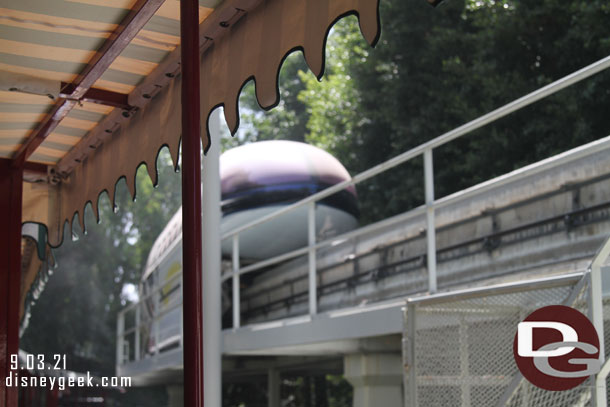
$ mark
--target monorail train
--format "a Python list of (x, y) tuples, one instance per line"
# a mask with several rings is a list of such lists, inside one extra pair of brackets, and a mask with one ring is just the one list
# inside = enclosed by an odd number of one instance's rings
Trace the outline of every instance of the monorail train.
[[(238, 227), (249, 223), (328, 187), (350, 179), (350, 175), (337, 159), (319, 148), (303, 143), (288, 141), (266, 141), (243, 145), (221, 154), (220, 163), (222, 219), (221, 228), (223, 234)], [(144, 321), (149, 321), (141, 335), (141, 352), (153, 353), (177, 346), (181, 338), (180, 317), (181, 294), (179, 281), (182, 270), (182, 248), (181, 244), (182, 218), (180, 209), (172, 218), (155, 242), (150, 252), (140, 286), (140, 296), (144, 310)], [(240, 262), (245, 263), (272, 257), (307, 245), (307, 207), (302, 207), (240, 233), (239, 241)], [(318, 241), (349, 231), (358, 226), (358, 215), (357, 195), (354, 187), (349, 187), (319, 202), (316, 207), (316, 237)], [(231, 258), (232, 244), (231, 238), (222, 242), (222, 257)]]

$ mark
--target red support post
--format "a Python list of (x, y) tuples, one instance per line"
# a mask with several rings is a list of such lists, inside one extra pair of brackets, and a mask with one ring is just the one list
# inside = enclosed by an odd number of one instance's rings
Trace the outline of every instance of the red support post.
[(182, 88), (182, 196), (183, 204), (182, 211), (183, 223), (183, 282), (184, 356), (184, 402), (187, 407), (204, 407), (203, 370), (203, 316), (202, 293), (202, 229), (201, 206), (201, 181), (200, 132), (201, 128), (200, 111), (200, 92), (199, 19), (198, 15), (199, 5), (197, 0), (180, 0)]
[(46, 402), (46, 407), (58, 407), (59, 392), (57, 388), (56, 387), (52, 390), (48, 390), (46, 396), (47, 397)]
[(16, 407), (18, 402), (18, 394), (17, 387), (6, 387), (6, 377), (11, 374), (11, 363), (10, 355), (18, 355), (19, 333), (19, 312), (21, 273), (21, 254), (22, 190), (23, 168), (14, 166), (12, 160), (0, 159), (0, 380), (0, 407)]

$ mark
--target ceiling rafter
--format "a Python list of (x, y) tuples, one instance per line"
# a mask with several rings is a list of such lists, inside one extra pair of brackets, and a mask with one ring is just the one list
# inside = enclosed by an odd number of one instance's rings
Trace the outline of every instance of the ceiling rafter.
[[(122, 109), (127, 116), (131, 111), (137, 108), (129, 105), (128, 98), (128, 94), (120, 93), (91, 87), (82, 97), (76, 100), (82, 102), (86, 102), (109, 106)], [(76, 87), (75, 85), (62, 82), (59, 97), (69, 100), (71, 100)]]
[[(231, 27), (249, 11), (255, 8), (262, 0), (225, 0), (214, 11), (199, 27), (200, 45), (200, 53), (202, 54), (217, 41), (229, 32)], [(117, 130), (121, 121), (128, 120), (115, 109), (101, 122), (93, 129), (71, 150), (63, 157), (57, 165), (56, 172), (64, 177), (68, 175), (74, 168), (82, 163), (87, 156), (97, 149), (104, 140)], [(128, 96), (128, 105), (141, 108), (147, 105), (154, 96), (174, 78), (180, 74), (180, 47), (177, 48), (145, 78)]]
[(104, 73), (112, 63), (121, 53), (161, 6), (165, 0), (138, 0), (111, 36), (106, 40), (102, 46), (89, 62), (87, 66), (79, 75), (73, 84), (69, 85), (71, 92), (66, 98), (60, 96), (51, 110), (40, 124), (28, 137), (12, 158), (15, 166), (22, 166), (27, 160), (75, 106), (77, 102), (83, 98), (94, 84)]

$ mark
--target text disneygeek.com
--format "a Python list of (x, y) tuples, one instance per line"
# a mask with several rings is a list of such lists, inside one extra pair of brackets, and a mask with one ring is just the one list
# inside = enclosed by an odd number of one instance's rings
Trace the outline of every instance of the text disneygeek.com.
[(10, 356), (10, 372), (8, 376), (4, 378), (4, 383), (7, 388), (12, 387), (37, 387), (48, 388), (51, 390), (57, 389), (61, 391), (71, 387), (109, 387), (120, 388), (131, 387), (131, 377), (102, 377), (92, 376), (88, 371), (85, 373), (76, 373), (65, 370), (66, 366), (66, 359), (65, 355), (53, 355), (52, 360), (45, 360), (44, 355), (33, 355), (29, 354), (22, 358), (15, 354)]

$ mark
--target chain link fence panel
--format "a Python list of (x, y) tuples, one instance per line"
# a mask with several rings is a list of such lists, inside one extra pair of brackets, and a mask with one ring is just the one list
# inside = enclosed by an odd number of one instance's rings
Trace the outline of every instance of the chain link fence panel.
[[(588, 316), (589, 310), (589, 291), (588, 274), (539, 281), (534, 284), (517, 284), (499, 289), (482, 289), (445, 297), (440, 296), (431, 301), (423, 300), (410, 301), (405, 311), (405, 326), (403, 351), (405, 363), (405, 405), (411, 407), (470, 407), (489, 407), (493, 406), (532, 407), (590, 406), (592, 379), (571, 390), (556, 392), (543, 390), (529, 383), (519, 372), (513, 357), (513, 344), (518, 323), (536, 309), (549, 305), (561, 304), (571, 306)], [(610, 342), (610, 321), (605, 320), (605, 343), (608, 350)], [(610, 301), (604, 301), (604, 315), (610, 315)]]

